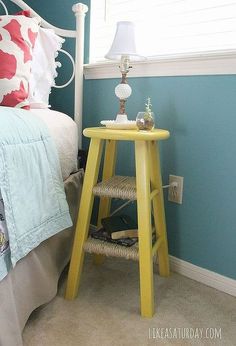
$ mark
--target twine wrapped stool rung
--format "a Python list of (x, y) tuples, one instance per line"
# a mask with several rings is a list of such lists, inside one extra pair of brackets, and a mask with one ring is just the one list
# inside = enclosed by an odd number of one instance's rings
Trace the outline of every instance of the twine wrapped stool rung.
[(93, 189), (93, 194), (96, 196), (122, 199), (135, 200), (137, 199), (136, 192), (136, 181), (135, 177), (121, 176), (117, 176), (117, 175), (112, 177), (97, 184)]
[[(84, 244), (83, 248), (85, 252), (92, 254), (96, 254), (103, 255), (108, 257), (112, 257), (125, 258), (125, 259), (130, 260), (139, 261), (139, 254), (138, 243), (130, 247), (125, 247), (118, 244), (112, 243), (111, 243), (90, 237), (89, 237), (85, 243)], [(153, 256), (153, 260), (156, 264), (157, 262), (157, 256), (155, 255)]]
[(138, 261), (139, 259), (138, 250), (138, 246), (134, 245), (130, 247), (126, 247), (113, 243), (111, 243), (97, 239), (96, 239), (89, 237), (86, 242), (85, 242), (83, 247), (85, 252), (92, 253), (94, 253), (104, 255), (110, 257), (121, 257), (130, 260)]

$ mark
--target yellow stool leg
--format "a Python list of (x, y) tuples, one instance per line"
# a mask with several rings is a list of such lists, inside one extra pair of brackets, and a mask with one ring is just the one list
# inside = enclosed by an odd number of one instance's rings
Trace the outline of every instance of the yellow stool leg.
[(101, 139), (93, 138), (91, 140), (84, 179), (79, 211), (75, 233), (71, 259), (66, 290), (65, 299), (74, 299), (77, 295), (79, 284), (82, 268), (84, 257), (84, 252), (83, 247), (84, 243), (87, 239), (92, 209), (94, 198), (92, 190), (97, 181), (100, 162), (101, 160), (102, 146), (103, 142)]
[[(103, 171), (103, 175), (102, 179), (103, 181), (113, 176), (115, 171), (116, 155), (117, 141), (113, 140), (106, 140), (106, 147), (104, 161)], [(101, 198), (100, 199), (98, 217), (98, 222), (97, 227), (100, 228), (101, 226), (101, 219), (109, 215), (110, 211), (111, 202), (111, 198), (103, 197)], [(94, 263), (98, 265), (104, 262), (104, 257), (106, 256), (94, 254)]]
[(153, 277), (153, 268), (152, 245), (151, 211), (150, 192), (150, 165), (148, 155), (148, 144), (144, 141), (135, 141), (135, 150), (136, 172), (137, 203), (138, 222), (139, 242), (139, 257), (140, 279), (141, 316), (145, 317), (152, 317), (154, 313)]
[(169, 276), (170, 274), (169, 264), (168, 247), (166, 231), (165, 212), (164, 207), (164, 203), (162, 185), (161, 171), (159, 154), (158, 145), (159, 144), (154, 141), (149, 142), (150, 168), (151, 183), (152, 189), (158, 189), (159, 193), (153, 198), (154, 222), (155, 223), (156, 233), (157, 237), (161, 237), (162, 241), (157, 253), (158, 253), (159, 273), (162, 276)]

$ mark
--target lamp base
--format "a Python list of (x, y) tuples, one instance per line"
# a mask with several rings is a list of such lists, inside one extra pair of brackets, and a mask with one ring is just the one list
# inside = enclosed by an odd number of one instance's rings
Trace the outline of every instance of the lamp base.
[(117, 114), (116, 118), (116, 122), (119, 123), (126, 123), (128, 121), (127, 114)]
[(122, 83), (118, 85), (117, 85), (115, 89), (115, 93), (116, 95), (119, 99), (119, 112), (116, 119), (117, 122), (127, 122), (127, 116), (125, 110), (125, 105), (127, 98), (131, 95), (132, 91), (131, 87), (128, 84)]

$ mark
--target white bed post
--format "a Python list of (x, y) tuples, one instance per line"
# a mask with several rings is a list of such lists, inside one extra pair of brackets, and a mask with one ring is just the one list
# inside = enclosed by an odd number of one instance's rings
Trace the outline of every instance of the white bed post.
[(84, 24), (86, 12), (88, 11), (88, 7), (82, 3), (78, 3), (73, 5), (72, 9), (75, 14), (76, 18), (76, 36), (75, 59), (75, 86), (74, 109), (74, 119), (78, 127), (79, 141), (79, 148), (83, 147), (82, 146), (82, 116), (83, 94), (83, 76), (84, 54)]

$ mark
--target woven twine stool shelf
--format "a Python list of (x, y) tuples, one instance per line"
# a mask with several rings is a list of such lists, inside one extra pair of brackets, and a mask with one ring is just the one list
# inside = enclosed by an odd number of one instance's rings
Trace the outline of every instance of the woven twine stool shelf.
[[(167, 277), (170, 273), (163, 196), (158, 142), (169, 137), (169, 132), (161, 129), (155, 129), (151, 131), (121, 130), (102, 128), (88, 128), (83, 131), (84, 136), (91, 138), (80, 203), (69, 271), (65, 297), (70, 300), (76, 298), (80, 282), (85, 252), (94, 253), (97, 263), (102, 263), (103, 256), (118, 257), (139, 261), (140, 293), (140, 309), (142, 317), (152, 317), (155, 311), (154, 302), (153, 267), (153, 263), (158, 261), (159, 275)], [(138, 242), (132, 246), (128, 247), (90, 237), (89, 228), (95, 195), (100, 198), (97, 222), (97, 229), (101, 228), (101, 220), (111, 215), (110, 210), (112, 198), (126, 200), (124, 207), (131, 201), (137, 201)], [(134, 177), (115, 175), (117, 146), (118, 141), (132, 141), (134, 145), (135, 167)], [(98, 183), (98, 178), (104, 146), (105, 146), (102, 181)]]
[[(93, 253), (106, 256), (109, 257), (113, 257), (124, 258), (128, 260), (140, 261), (139, 260), (139, 254), (138, 243), (134, 244), (133, 246), (127, 247), (119, 245), (120, 244), (111, 243), (90, 237), (89, 237), (85, 243), (83, 247), (83, 248), (85, 252), (93, 254)], [(153, 254), (154, 252), (153, 261), (157, 263), (157, 257), (155, 253), (157, 250), (161, 242), (156, 241), (154, 245), (153, 246)]]
[[(97, 184), (93, 189), (93, 195), (101, 197), (114, 198), (126, 200), (137, 200), (136, 185), (136, 179), (135, 177), (123, 176), (114, 176)], [(150, 195), (150, 199), (154, 199), (152, 198), (159, 193), (158, 189), (154, 189)]]
[(135, 200), (137, 199), (136, 192), (136, 181), (135, 177), (121, 176), (114, 176), (110, 178), (97, 184), (93, 189), (93, 194), (96, 196), (103, 197), (116, 198), (126, 200)]
[(84, 247), (85, 252), (92, 253), (100, 254), (111, 257), (122, 257), (126, 259), (131, 260), (137, 261), (139, 260), (138, 253), (138, 247), (136, 244), (130, 247), (120, 246), (122, 245), (107, 242), (89, 237), (85, 243), (83, 249)]

